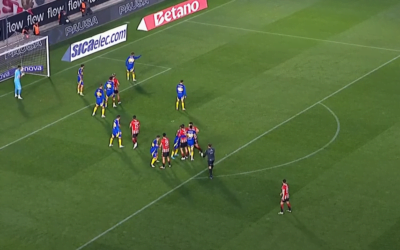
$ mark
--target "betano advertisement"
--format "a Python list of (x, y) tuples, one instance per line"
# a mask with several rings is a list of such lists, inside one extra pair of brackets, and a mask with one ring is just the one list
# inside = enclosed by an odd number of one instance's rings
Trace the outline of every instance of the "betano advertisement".
[(110, 47), (114, 46), (127, 40), (127, 24), (120, 26), (102, 33), (94, 36), (72, 44), (70, 46), (61, 60), (71, 62), (77, 60)]
[(160, 11), (149, 15), (144, 17), (141, 21), (138, 27), (138, 30), (147, 31), (154, 29), (184, 17), (195, 13), (208, 8), (207, 0), (188, 0), (190, 1), (183, 2)]
[[(44, 25), (54, 21), (58, 21), (58, 14), (61, 10), (65, 10), (68, 15), (74, 14), (80, 12), (80, 8), (81, 0), (67, 0), (45, 1), (13, 0), (0, 0), (0, 2), (7, 2), (8, 6), (10, 3), (8, 2), (15, 2), (19, 4), (24, 9), (21, 13), (7, 17), (6, 19), (1, 20), (1, 27), (5, 28), (7, 32), (3, 32), (3, 39), (8, 37), (15, 32), (19, 32), (26, 26), (31, 27), (36, 21), (39, 22), (39, 25)], [(89, 0), (91, 7), (101, 4), (111, 0)], [(42, 2), (47, 3), (42, 5), (33, 5), (34, 8), (30, 9), (26, 7), (28, 7), (25, 2)], [(7, 7), (8, 9), (15, 7)]]

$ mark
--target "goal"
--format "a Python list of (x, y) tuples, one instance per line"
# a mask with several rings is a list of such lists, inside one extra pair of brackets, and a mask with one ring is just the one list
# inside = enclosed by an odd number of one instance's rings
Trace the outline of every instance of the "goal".
[(19, 64), (22, 68), (22, 69), (25, 74), (29, 74), (50, 77), (49, 54), (49, 48), (48, 37), (34, 36), (27, 38), (20, 33), (16, 33), (5, 41), (0, 43), (0, 82), (1, 82), (14, 77), (14, 73)]

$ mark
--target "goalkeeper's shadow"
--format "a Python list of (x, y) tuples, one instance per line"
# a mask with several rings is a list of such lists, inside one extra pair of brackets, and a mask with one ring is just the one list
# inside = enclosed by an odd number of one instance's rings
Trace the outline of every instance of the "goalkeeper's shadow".
[(58, 100), (61, 100), (61, 98), (60, 94), (51, 78), (52, 77), (48, 77), (49, 82), (51, 83), (51, 87), (52, 87), (55, 94)]
[(31, 117), (30, 114), (26, 111), (24, 103), (20, 100), (17, 99), (18, 109), (21, 114), (24, 118), (29, 118)]

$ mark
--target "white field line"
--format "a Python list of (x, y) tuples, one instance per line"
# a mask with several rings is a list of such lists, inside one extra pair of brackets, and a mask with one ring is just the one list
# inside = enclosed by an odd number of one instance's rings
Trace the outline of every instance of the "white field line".
[[(158, 65), (148, 64), (135, 62), (135, 64), (148, 66), (160, 68), (167, 69), (171, 67), (160, 66)], [(125, 60), (118, 59), (114, 58), (106, 57), (101, 56), (100, 58), (99, 56), (99, 59), (103, 59), (115, 61), (125, 63)]]
[[(211, 9), (204, 11), (199, 14), (193, 16), (175, 24), (170, 25), (163, 29), (153, 32), (148, 35), (135, 40), (124, 44), (114, 49), (108, 51), (104, 53), (87, 60), (74, 65), (63, 69), (64, 70), (57, 71), (56, 73), (52, 74), (52, 76), (60, 74), (69, 70), (75, 68), (79, 67), (79, 65), (84, 64), (114, 52), (120, 49), (124, 48), (142, 40), (160, 33), (164, 31), (186, 22), (215, 10), (232, 3), (236, 1), (237, 0), (233, 0), (228, 2)], [(23, 88), (27, 87), (42, 81), (43, 80), (47, 79), (47, 76), (46, 78), (42, 78), (32, 82), (28, 84), (23, 84)], [(12, 94), (14, 94), (14, 91), (13, 91), (0, 95), (0, 98)]]
[[(20, 138), (5, 145), (0, 147), (0, 151), (16, 143), (33, 135), (39, 132), (56, 124), (80, 112), (94, 105), (95, 104), (90, 104), (67, 115), (38, 129)], [(125, 91), (137, 85), (141, 84), (158, 76), (172, 69), (170, 68), (169, 68), (154, 75), (136, 83), (131, 85), (128, 87), (120, 91), (121, 92)]]
[(192, 21), (188, 20), (189, 24), (190, 23), (209, 26), (222, 28), (229, 29), (239, 30), (249, 32), (278, 36), (286, 37), (291, 38), (301, 39), (314, 41), (330, 43), (357, 47), (373, 49), (380, 50), (391, 51), (396, 52), (400, 52), (400, 49), (395, 49), (380, 47), (371, 46), (358, 44), (349, 43), (337, 41), (306, 37), (293, 35), (279, 33), (263, 31), (244, 28), (215, 24), (207, 23)]
[[(379, 66), (353, 81), (344, 86), (336, 91), (310, 106), (277, 125), (258, 136), (247, 143), (243, 145), (234, 151), (228, 154), (215, 163), (216, 165), (222, 162), (243, 149), (247, 147), (258, 140), (276, 129), (292, 120), (302, 114), (306, 112), (315, 106), (321, 103), (329, 98), (346, 89), (355, 83), (368, 76), (399, 58), (400, 54), (394, 58)], [(76, 250), (80, 250), (84, 248), (108, 233), (121, 225), (135, 216), (142, 212), (167, 196), (171, 193), (175, 191), (189, 182), (196, 178), (207, 170), (206, 168), (195, 175), (183, 182), (177, 186), (146, 205), (108, 229), (103, 232), (90, 240), (76, 249)]]
[[(340, 126), (340, 121), (338, 117), (329, 107), (322, 103), (318, 103), (327, 109), (332, 115), (335, 118), (337, 126), (336, 131), (334, 135), (331, 139), (330, 141), (320, 148), (311, 153), (297, 159), (281, 164), (273, 166), (255, 170), (249, 171), (230, 174), (220, 175), (214, 176), (214, 178), (229, 177), (247, 175), (257, 173), (263, 171), (279, 168), (291, 165), (292, 164), (296, 163), (309, 158), (317, 154), (325, 149), (331, 145), (337, 138), (340, 132), (341, 124)], [(207, 177), (198, 177), (195, 179), (207, 179)]]

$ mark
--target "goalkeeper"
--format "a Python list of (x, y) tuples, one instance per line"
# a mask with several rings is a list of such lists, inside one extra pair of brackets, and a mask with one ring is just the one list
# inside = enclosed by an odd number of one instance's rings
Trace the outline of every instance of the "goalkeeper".
[(22, 89), (20, 80), (24, 73), (22, 73), (22, 69), (20, 65), (18, 65), (17, 69), (15, 71), (14, 81), (15, 89), (15, 98), (22, 99), (21, 94)]

